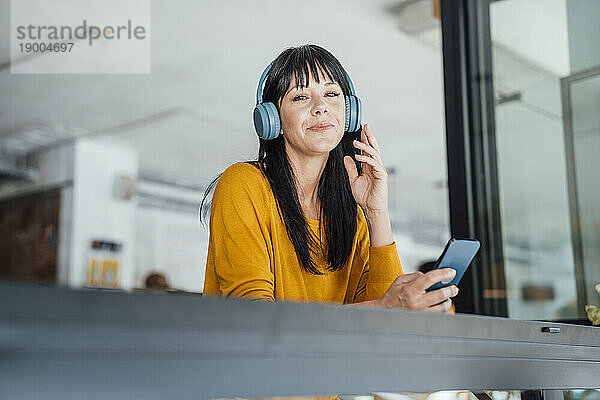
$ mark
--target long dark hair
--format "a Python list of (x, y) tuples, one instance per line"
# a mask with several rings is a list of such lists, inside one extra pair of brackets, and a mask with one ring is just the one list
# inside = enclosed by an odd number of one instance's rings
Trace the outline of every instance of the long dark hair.
[[(327, 261), (327, 270), (334, 271), (342, 269), (350, 256), (357, 227), (357, 204), (353, 197), (343, 161), (345, 155), (353, 156), (356, 152), (351, 141), (359, 136), (357, 132), (345, 133), (341, 141), (330, 153), (318, 185), (318, 196), (320, 200), (320, 232), (324, 232), (326, 243), (313, 235), (305, 219), (298, 197), (294, 173), (285, 150), (284, 140), (281, 135), (272, 140), (259, 139), (260, 143), (258, 159), (245, 162), (253, 165), (261, 171), (268, 181), (273, 192), (281, 216), (300, 263), (307, 272), (317, 275), (322, 275), (311, 257), (312, 253), (320, 252)], [(263, 93), (263, 101), (274, 103), (279, 111), (280, 102), (294, 78), (296, 87), (307, 87), (309, 82), (309, 73), (319, 83), (319, 72), (340, 85), (345, 96), (350, 93), (349, 85), (342, 65), (330, 52), (316, 45), (304, 45), (285, 49), (275, 60), (266, 78)], [(203, 208), (205, 201), (219, 179), (220, 175), (207, 188), (200, 208), (205, 219), (208, 210)], [(359, 172), (363, 172), (360, 164), (355, 161)]]

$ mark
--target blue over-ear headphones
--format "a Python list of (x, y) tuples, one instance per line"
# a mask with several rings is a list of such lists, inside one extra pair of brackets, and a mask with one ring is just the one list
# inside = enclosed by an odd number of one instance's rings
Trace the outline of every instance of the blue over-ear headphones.
[[(266, 76), (273, 64), (272, 61), (263, 72), (258, 83), (257, 96), (257, 103), (253, 113), (253, 118), (255, 130), (259, 137), (266, 140), (274, 139), (279, 135), (281, 128), (280, 118), (276, 106), (270, 102), (263, 103), (262, 92), (264, 83)], [(350, 93), (345, 98), (345, 123), (344, 132), (356, 132), (360, 126), (361, 122), (362, 105), (360, 99), (356, 94), (352, 81), (346, 71), (344, 70), (350, 89)]]

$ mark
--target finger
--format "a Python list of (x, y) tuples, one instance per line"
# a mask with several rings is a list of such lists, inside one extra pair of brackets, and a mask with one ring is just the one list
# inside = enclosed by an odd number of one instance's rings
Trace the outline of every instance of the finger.
[(443, 268), (441, 269), (435, 269), (424, 274), (422, 280), (422, 289), (424, 290), (436, 283), (445, 280), (450, 280), (454, 278), (456, 274), (455, 270), (451, 268)]
[(458, 293), (458, 289), (454, 286), (449, 286), (432, 291), (427, 293), (423, 295), (423, 301), (426, 306), (432, 306), (443, 302), (452, 297), (455, 297)]
[(372, 157), (381, 162), (381, 158), (379, 153), (377, 150), (370, 146), (358, 141), (354, 140), (353, 143), (354, 146), (362, 150)]
[(368, 164), (374, 168), (376, 172), (383, 172), (384, 170), (383, 165), (379, 162), (373, 158), (369, 156), (357, 155), (355, 155), (355, 158), (359, 161)]
[(394, 284), (401, 284), (410, 282), (414, 281), (424, 275), (423, 274), (423, 273), (419, 271), (413, 273), (400, 275), (395, 279)]
[(368, 140), (366, 136), (366, 125), (362, 127), (361, 134), (361, 138), (360, 142), (361, 142), (368, 145), (369, 144)]
[(343, 159), (344, 165), (348, 174), (349, 179), (351, 183), (356, 179), (357, 179), (359, 175), (354, 160), (349, 156), (345, 156)]
[(369, 156), (361, 155), (356, 155), (355, 157), (358, 161), (371, 166), (373, 170), (379, 174), (383, 174), (385, 173), (385, 169), (383, 166), (383, 164), (373, 158)]
[(370, 124), (365, 124), (365, 132), (368, 140), (372, 147), (376, 149), (378, 151), (380, 151), (380, 148), (378, 143), (369, 125)]
[(436, 312), (446, 312), (450, 309), (452, 305), (452, 301), (449, 299), (439, 304), (428, 308), (427, 311)]

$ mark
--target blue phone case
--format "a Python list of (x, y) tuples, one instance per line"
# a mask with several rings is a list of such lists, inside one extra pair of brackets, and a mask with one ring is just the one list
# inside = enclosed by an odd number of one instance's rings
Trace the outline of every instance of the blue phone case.
[(458, 285), (458, 284), (480, 247), (479, 241), (472, 239), (450, 239), (440, 257), (437, 261), (434, 269), (451, 268), (456, 270), (456, 274), (453, 280), (446, 283), (438, 282), (427, 289), (427, 292), (451, 285)]

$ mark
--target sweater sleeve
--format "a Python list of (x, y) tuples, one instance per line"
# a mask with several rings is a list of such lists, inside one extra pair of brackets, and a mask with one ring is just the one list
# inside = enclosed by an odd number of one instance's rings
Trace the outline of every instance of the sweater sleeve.
[(212, 255), (208, 261), (208, 269), (213, 268), (217, 286), (214, 290), (224, 296), (230, 296), (274, 301), (274, 276), (272, 271), (268, 249), (270, 239), (264, 194), (260, 185), (252, 180), (254, 171), (247, 169), (255, 167), (248, 165), (235, 165), (224, 172), (215, 189), (211, 210), (209, 244)]
[[(360, 247), (357, 251), (359, 256), (355, 258), (355, 262), (362, 264), (362, 271), (357, 288), (354, 294), (352, 303), (356, 303), (376, 299), (382, 296), (397, 277), (403, 273), (395, 242), (387, 246), (376, 247), (370, 245), (370, 240), (365, 221), (362, 236), (357, 242)], [(356, 268), (361, 268), (361, 265), (357, 265)]]

